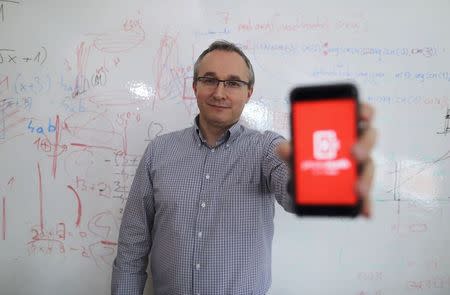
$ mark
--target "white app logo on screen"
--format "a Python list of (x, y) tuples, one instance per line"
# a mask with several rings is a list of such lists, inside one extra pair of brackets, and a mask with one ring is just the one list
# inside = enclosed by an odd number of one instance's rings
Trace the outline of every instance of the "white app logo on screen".
[(335, 130), (318, 130), (313, 133), (313, 155), (316, 160), (331, 160), (336, 159), (338, 152), (340, 148), (340, 142), (337, 137)]

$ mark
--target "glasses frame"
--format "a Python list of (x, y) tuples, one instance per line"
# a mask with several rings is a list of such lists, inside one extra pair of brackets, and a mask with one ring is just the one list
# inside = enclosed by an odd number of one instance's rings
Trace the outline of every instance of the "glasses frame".
[[(215, 80), (216, 82), (214, 89), (217, 89), (217, 88), (222, 81), (224, 88), (224, 89), (235, 90), (239, 90), (243, 88), (245, 86), (249, 87), (251, 83), (237, 79), (228, 79), (224, 80), (218, 79), (214, 77), (205, 76), (201, 76), (196, 78), (196, 82), (198, 82), (202, 83), (202, 79), (204, 79)], [(228, 85), (229, 82), (237, 82), (242, 84), (244, 84), (237, 88), (234, 88)], [(211, 87), (212, 90), (213, 88), (210, 86), (208, 86), (203, 84), (203, 86), (207, 87)]]

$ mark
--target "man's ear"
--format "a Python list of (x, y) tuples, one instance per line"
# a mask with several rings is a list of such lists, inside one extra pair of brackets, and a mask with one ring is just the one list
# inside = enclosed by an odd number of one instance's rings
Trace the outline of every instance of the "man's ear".
[(197, 89), (196, 82), (194, 81), (193, 80), (192, 86), (194, 93), (195, 95), (197, 91)]
[(247, 98), (246, 103), (249, 101), (253, 92), (253, 87), (249, 87), (247, 93)]

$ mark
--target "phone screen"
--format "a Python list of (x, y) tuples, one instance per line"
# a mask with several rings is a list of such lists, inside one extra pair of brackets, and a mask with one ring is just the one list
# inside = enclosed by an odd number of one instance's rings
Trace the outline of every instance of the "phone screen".
[(356, 162), (351, 155), (351, 148), (357, 139), (356, 120), (356, 111), (357, 103), (355, 99), (350, 97), (340, 97), (335, 99), (303, 100), (292, 103), (292, 117), (294, 160), (293, 165), (295, 181), (295, 200), (298, 205), (319, 205), (341, 206), (356, 205), (358, 197), (354, 187), (357, 176), (357, 169)]

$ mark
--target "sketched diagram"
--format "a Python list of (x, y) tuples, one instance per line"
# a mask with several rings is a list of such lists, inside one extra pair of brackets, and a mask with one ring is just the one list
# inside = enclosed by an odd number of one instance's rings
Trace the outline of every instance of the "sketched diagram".
[(98, 239), (102, 239), (90, 244), (89, 249), (94, 261), (98, 267), (105, 270), (110, 269), (112, 265), (117, 252), (117, 239), (116, 235), (119, 231), (119, 225), (116, 219), (113, 214), (109, 211), (105, 211), (98, 214), (91, 218), (88, 224), (88, 228), (91, 233)]
[(413, 161), (398, 161), (392, 162), (388, 165), (387, 172), (380, 176), (379, 182), (382, 188), (381, 197), (377, 200), (382, 201), (421, 200), (426, 201), (450, 201), (450, 189), (448, 185), (450, 178), (450, 150), (430, 161), (423, 162)]
[(445, 135), (450, 132), (450, 109), (448, 108), (447, 108), (445, 117), (444, 126), (443, 130), (438, 132), (437, 133), (437, 134), (441, 134)]
[[(193, 70), (193, 66), (191, 61), (186, 64), (182, 62), (179, 54), (180, 50), (178, 40), (178, 36), (172, 36), (165, 34), (160, 41), (160, 45), (156, 54), (153, 65), (154, 69), (155, 83), (155, 94), (159, 101), (170, 100), (179, 100), (181, 97), (181, 104), (184, 106), (187, 113), (192, 114), (196, 109), (196, 102), (195, 95), (192, 88), (193, 78), (192, 74)], [(153, 105), (151, 109), (155, 110), (155, 105)]]

